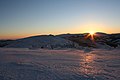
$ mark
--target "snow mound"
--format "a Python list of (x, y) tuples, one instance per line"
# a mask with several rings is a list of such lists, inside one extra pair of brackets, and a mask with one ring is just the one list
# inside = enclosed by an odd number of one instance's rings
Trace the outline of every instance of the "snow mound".
[(71, 48), (78, 47), (78, 44), (75, 43), (71, 41), (67, 40), (63, 38), (58, 37), (50, 35), (43, 35), (41, 36), (36, 36), (20, 39), (16, 40), (14, 43), (6, 46), (4, 47), (8, 47), (21, 48), (31, 48), (29, 49), (42, 48), (52, 49), (59, 48)]
[(112, 50), (114, 48), (110, 46), (104, 43), (105, 44), (102, 44), (96, 43), (97, 48), (102, 49)]

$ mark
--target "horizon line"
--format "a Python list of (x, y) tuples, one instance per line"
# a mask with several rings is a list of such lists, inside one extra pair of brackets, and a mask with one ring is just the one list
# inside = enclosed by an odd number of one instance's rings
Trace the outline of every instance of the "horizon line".
[[(25, 38), (29, 37), (36, 36), (49, 35), (57, 36), (57, 35), (70, 34), (82, 34), (91, 33), (89, 32), (83, 32), (81, 33), (66, 33), (54, 34), (48, 33), (50, 34), (35, 34), (26, 36), (15, 38), (1, 38), (0, 40), (15, 40)], [(120, 34), (120, 32), (115, 32), (117, 33), (113, 32), (115, 33), (110, 33), (100, 32), (96, 32), (94, 33), (99, 33), (112, 34)]]

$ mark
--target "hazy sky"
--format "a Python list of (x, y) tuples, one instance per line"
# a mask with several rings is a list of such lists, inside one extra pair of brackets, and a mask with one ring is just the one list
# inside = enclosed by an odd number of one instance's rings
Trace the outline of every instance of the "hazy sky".
[(0, 0), (0, 39), (18, 38), (32, 35), (43, 34), (52, 34), (71, 33), (80, 33), (92, 31), (100, 31), (108, 33), (119, 33), (120, 31), (120, 0)]

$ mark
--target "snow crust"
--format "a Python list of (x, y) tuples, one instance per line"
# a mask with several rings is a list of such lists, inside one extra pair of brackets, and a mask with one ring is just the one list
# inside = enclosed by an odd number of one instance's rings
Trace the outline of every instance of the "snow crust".
[(119, 80), (120, 78), (120, 50), (118, 49), (109, 50), (97, 49), (93, 49), (91, 52), (90, 50), (86, 48), (86, 53), (85, 50), (68, 49), (60, 50), (55, 50), (41, 49), (33, 50), (26, 48), (0, 48), (0, 80)]

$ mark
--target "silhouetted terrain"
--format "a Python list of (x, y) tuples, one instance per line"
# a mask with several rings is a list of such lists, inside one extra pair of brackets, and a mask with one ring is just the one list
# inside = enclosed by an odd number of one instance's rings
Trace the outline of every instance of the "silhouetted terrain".
[(98, 32), (96, 33), (95, 33), (94, 37), (94, 41), (91, 40), (90, 37), (86, 38), (86, 36), (90, 33), (80, 34), (68, 34), (58, 35), (61, 37), (69, 40), (77, 43), (81, 46), (86, 47), (92, 47), (96, 48), (100, 46), (97, 44), (103, 45), (107, 45), (111, 47), (114, 47), (115, 48), (120, 46), (120, 33), (116, 34), (109, 34)]
[(50, 49), (59, 48), (78, 48), (78, 49), (82, 47), (100, 48), (103, 47), (108, 48), (113, 47), (111, 48), (116, 48), (120, 46), (120, 33), (116, 34), (109, 34), (98, 32), (94, 34), (94, 40), (91, 40), (91, 37), (87, 37), (87, 35), (90, 33), (78, 34), (64, 34), (53, 36), (55, 35), (43, 35), (33, 36), (25, 38), (19, 39), (12, 41), (14, 40), (0, 40), (0, 47), (9, 47), (24, 48), (46, 48)]
[(3, 47), (13, 43), (15, 41), (13, 40), (0, 40), (0, 47)]

